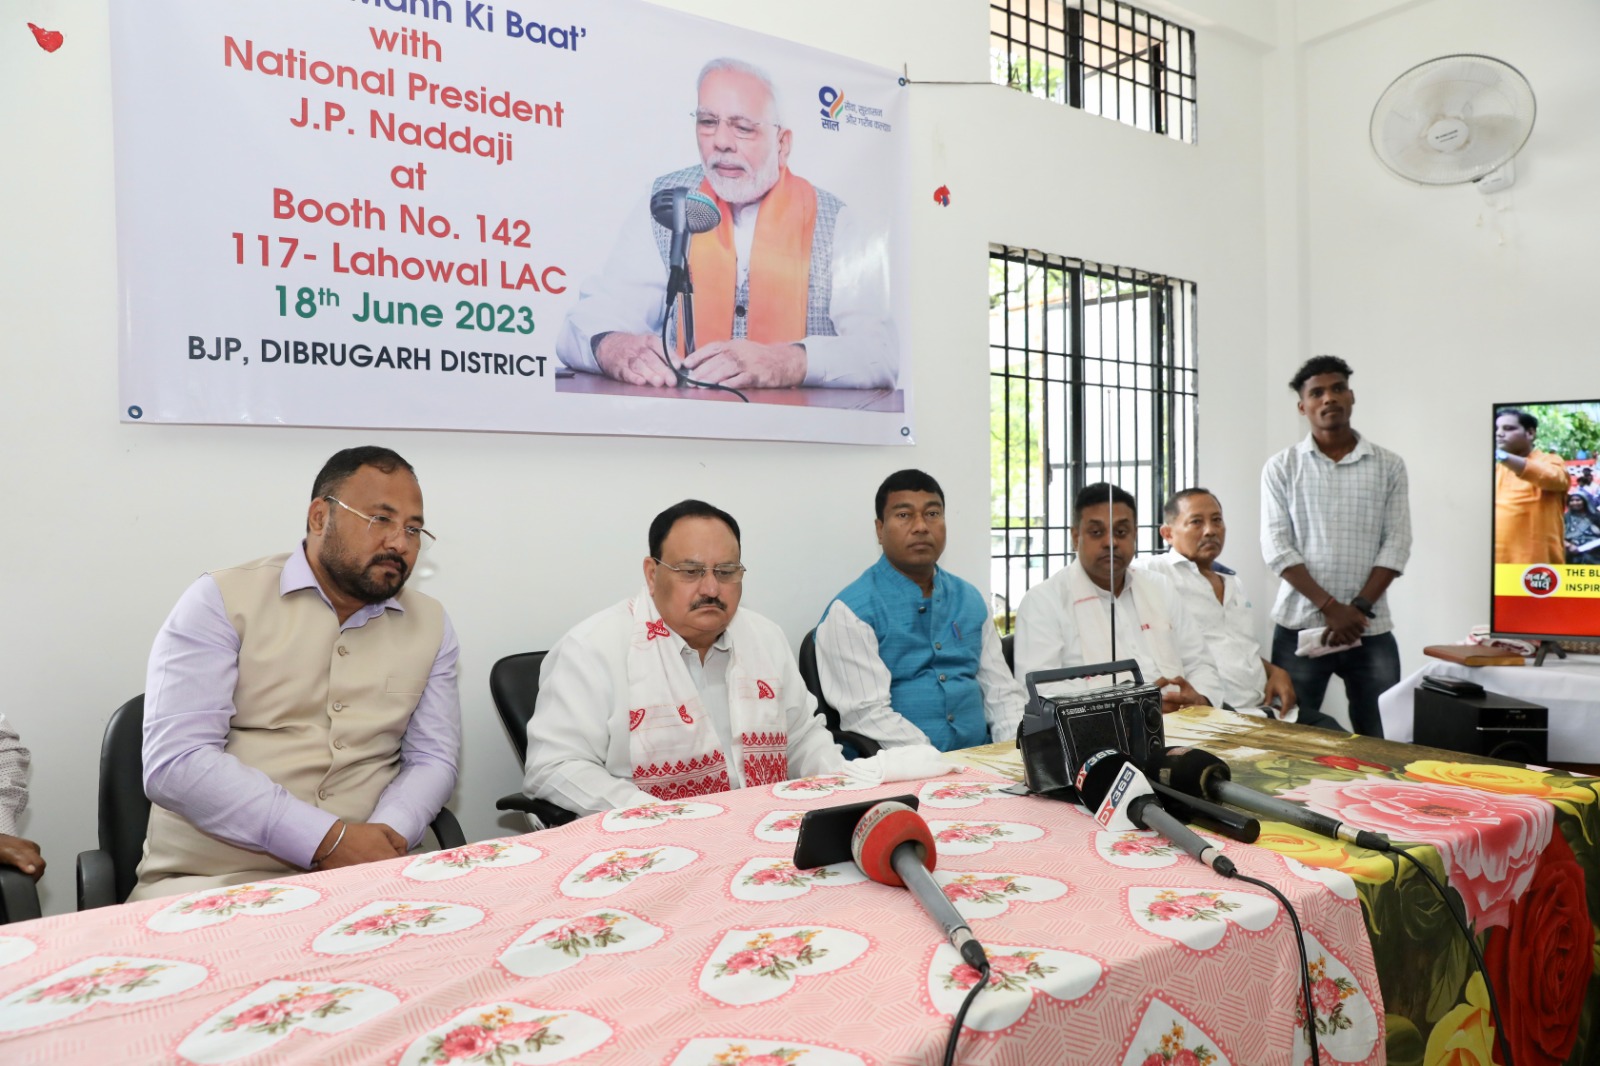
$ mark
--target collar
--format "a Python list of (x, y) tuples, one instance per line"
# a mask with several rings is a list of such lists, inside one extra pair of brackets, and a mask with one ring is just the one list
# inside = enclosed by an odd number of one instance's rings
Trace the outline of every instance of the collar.
[[(1337, 465), (1355, 462), (1374, 453), (1372, 447), (1359, 432), (1354, 431), (1357, 439), (1356, 445), (1352, 451), (1338, 461)], [(1296, 447), (1301, 453), (1315, 454), (1327, 458), (1316, 445), (1313, 435), (1309, 431)]]
[[(308, 562), (305, 540), (302, 541), (286, 561), (280, 575), (280, 597), (308, 588), (315, 589), (322, 600), (332, 611), (333, 605), (318, 581)], [(364, 616), (368, 618), (374, 617), (383, 610), (390, 609), (404, 613), (404, 607), (395, 596), (376, 604), (364, 605), (350, 617)]]
[(888, 560), (886, 555), (881, 555), (875, 566), (881, 573), (888, 575), (888, 579), (896, 589), (920, 602), (924, 599), (938, 597), (945, 586), (946, 572), (935, 563), (934, 583), (931, 597), (924, 597), (921, 586), (915, 581), (899, 570)]

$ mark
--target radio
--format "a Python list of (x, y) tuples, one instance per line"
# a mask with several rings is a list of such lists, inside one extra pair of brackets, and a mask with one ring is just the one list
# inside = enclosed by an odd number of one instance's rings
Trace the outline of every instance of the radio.
[[(1029, 699), (1017, 736), (1028, 790), (1067, 800), (1077, 799), (1075, 781), (1082, 762), (1106, 748), (1121, 751), (1145, 774), (1154, 778), (1164, 756), (1165, 742), (1161, 692), (1153, 685), (1145, 684), (1136, 661), (1124, 661), (1033, 672), (1025, 676)], [(1131, 672), (1133, 683), (1115, 684), (1069, 695), (1041, 696), (1037, 687), (1057, 681), (1112, 675)]]

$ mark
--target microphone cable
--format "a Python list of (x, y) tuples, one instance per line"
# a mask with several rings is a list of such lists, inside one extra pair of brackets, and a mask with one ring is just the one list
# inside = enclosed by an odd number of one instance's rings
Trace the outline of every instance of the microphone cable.
[(671, 303), (669, 299), (665, 304), (660, 337), (662, 344), (661, 358), (667, 368), (673, 372), (680, 386), (684, 385), (732, 393), (745, 403), (752, 402), (742, 392), (734, 388), (717, 383), (702, 382), (691, 377), (686, 370), (674, 364), (668, 354), (667, 327), (671, 311)]
[(956, 1050), (960, 1032), (967, 1014), (978, 993), (988, 985), (992, 970), (987, 960), (979, 969), (979, 980), (968, 993), (955, 1016), (947, 1042), (943, 1059), (943, 1066), (954, 1066)]
[(1424, 875), (1437, 892), (1441, 901), (1460, 929), (1483, 980), (1495, 1026), (1496, 1040), (1499, 1047), (1503, 1066), (1513, 1066), (1498, 1003), (1484, 958), (1473, 934), (1463, 915), (1451, 904), (1445, 888), (1427, 867), (1403, 848), (1391, 844), (1386, 850), (1409, 860), (1417, 871)]
[(1289, 915), (1300, 960), (1301, 991), (1305, 1012), (1306, 1030), (1310, 1051), (1310, 1062), (1316, 1066), (1320, 1066), (1320, 1050), (1316, 1028), (1316, 1017), (1309, 972), (1309, 960), (1302, 927), (1296, 911), (1286, 896), (1278, 889), (1266, 881), (1240, 873), (1234, 873), (1234, 879), (1247, 882), (1266, 890), (1279, 901)]

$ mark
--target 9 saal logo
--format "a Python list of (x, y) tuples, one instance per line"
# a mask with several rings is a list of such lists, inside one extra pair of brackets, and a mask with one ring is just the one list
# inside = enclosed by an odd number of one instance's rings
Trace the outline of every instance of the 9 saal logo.
[(845, 109), (846, 101), (843, 93), (831, 86), (823, 85), (818, 92), (818, 99), (822, 106), (820, 111), (822, 127), (827, 130), (837, 131), (839, 127), (839, 115)]
[(1561, 582), (1559, 573), (1547, 565), (1535, 565), (1526, 569), (1522, 576), (1522, 585), (1528, 594), (1538, 597), (1546, 597), (1556, 592)]

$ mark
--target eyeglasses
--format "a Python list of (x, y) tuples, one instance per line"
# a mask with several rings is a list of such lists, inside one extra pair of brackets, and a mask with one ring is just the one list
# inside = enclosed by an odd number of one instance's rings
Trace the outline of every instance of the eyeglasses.
[[(335, 504), (368, 522), (369, 533), (375, 533), (387, 539), (397, 524), (395, 519), (387, 515), (368, 515), (352, 507), (333, 496), (327, 495), (323, 499)], [(437, 542), (436, 536), (421, 526), (399, 525), (408, 542), (418, 547)]]
[(720, 564), (709, 568), (702, 564), (690, 564), (675, 566), (656, 557), (657, 564), (675, 573), (680, 581), (686, 584), (697, 583), (703, 580), (708, 571), (713, 574), (719, 584), (728, 585), (741, 584), (747, 568), (740, 564)]
[(708, 112), (694, 112), (697, 134), (704, 136), (714, 136), (721, 124), (726, 123), (737, 139), (748, 140), (755, 138), (765, 126), (778, 124), (756, 121), (740, 116), (733, 116), (725, 119)]

